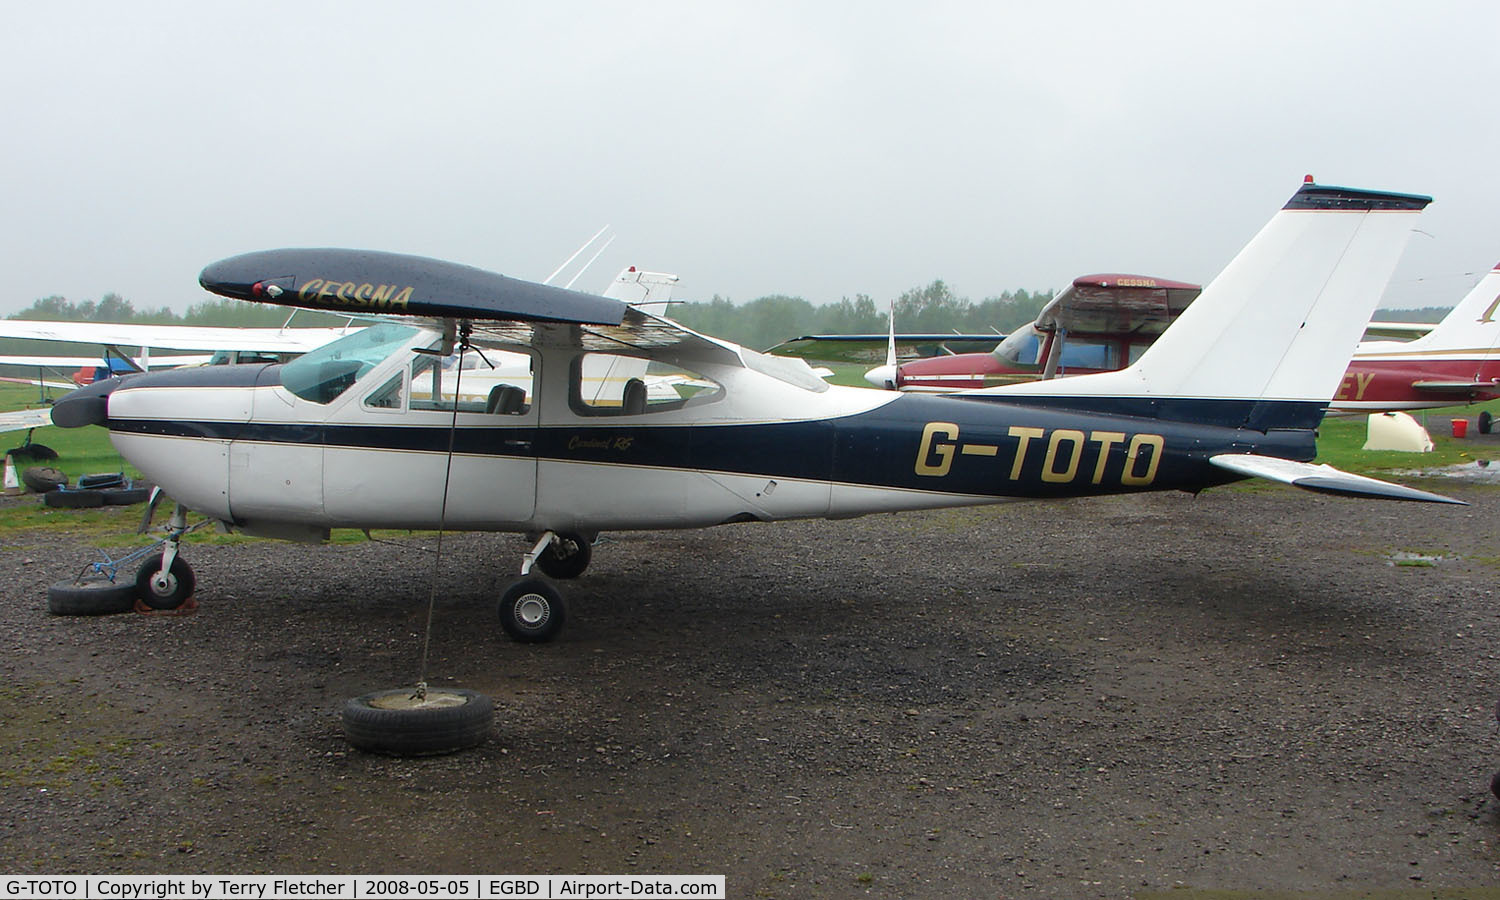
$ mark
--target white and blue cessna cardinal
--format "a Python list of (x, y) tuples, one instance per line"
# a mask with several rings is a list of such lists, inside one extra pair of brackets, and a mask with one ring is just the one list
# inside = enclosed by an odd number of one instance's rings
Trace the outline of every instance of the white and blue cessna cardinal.
[[(299, 539), (323, 539), (331, 528), (436, 528), (529, 533), (540, 536), (500, 604), (501, 623), (516, 639), (545, 640), (556, 634), (564, 616), (559, 592), (530, 568), (564, 579), (581, 574), (599, 531), (693, 527), (1158, 490), (1195, 491), (1256, 475), (1327, 493), (1445, 502), (1447, 498), (1311, 464), (1319, 422), (1426, 197), (1328, 187), (1307, 183), (1134, 366), (1117, 372), (936, 396), (828, 386), (801, 361), (770, 357), (696, 332), (624, 302), (508, 278), (457, 264), (403, 255), (335, 249), (287, 249), (246, 254), (207, 266), (199, 282), (217, 294), (286, 305), (390, 315), (389, 319), (283, 365), (255, 365), (129, 375), (76, 391), (55, 404), (57, 425), (104, 424), (119, 452), (180, 504), (173, 524), (180, 532), (183, 506), (252, 533)], [(178, 604), (191, 577), (172, 543), (140, 576), (154, 605)], [(530, 361), (477, 396), (460, 385), (466, 365), (452, 358), (506, 350)]]

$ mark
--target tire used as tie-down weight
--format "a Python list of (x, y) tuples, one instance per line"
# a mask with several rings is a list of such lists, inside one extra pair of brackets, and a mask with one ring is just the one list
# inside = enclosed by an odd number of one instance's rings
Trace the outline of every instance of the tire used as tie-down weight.
[(66, 486), (68, 482), (68, 475), (53, 467), (43, 466), (32, 466), (24, 469), (21, 474), (21, 481), (27, 488), (36, 493), (43, 494)]
[(112, 582), (102, 576), (96, 576), (76, 581), (62, 581), (51, 586), (47, 592), (49, 612), (54, 615), (82, 616), (115, 614), (132, 611), (136, 597), (136, 584), (126, 581)]
[(493, 723), (494, 709), (490, 697), (471, 690), (451, 688), (428, 689), (420, 700), (413, 688), (372, 692), (346, 701), (342, 713), (343, 731), (350, 744), (363, 751), (392, 756), (424, 756), (450, 753), (478, 745), (486, 739)]
[(50, 508), (68, 508), (73, 509), (102, 507), (105, 501), (101, 491), (85, 489), (70, 489), (63, 487), (48, 492), (43, 495), (43, 503)]

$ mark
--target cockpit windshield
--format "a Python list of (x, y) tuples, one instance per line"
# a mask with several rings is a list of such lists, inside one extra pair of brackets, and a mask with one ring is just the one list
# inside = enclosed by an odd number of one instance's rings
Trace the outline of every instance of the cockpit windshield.
[(282, 384), (296, 396), (315, 403), (326, 404), (337, 398), (361, 376), (379, 364), (404, 345), (421, 329), (389, 322), (380, 322), (309, 352), (287, 364), (281, 370)]

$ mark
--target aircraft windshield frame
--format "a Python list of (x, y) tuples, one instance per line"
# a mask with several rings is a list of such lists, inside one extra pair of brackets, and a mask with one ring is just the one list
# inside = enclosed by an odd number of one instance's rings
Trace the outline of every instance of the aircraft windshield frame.
[(287, 390), (302, 399), (321, 404), (327, 404), (338, 398), (362, 376), (378, 366), (425, 330), (417, 326), (382, 321), (311, 351), (283, 366), (281, 370), (281, 383)]

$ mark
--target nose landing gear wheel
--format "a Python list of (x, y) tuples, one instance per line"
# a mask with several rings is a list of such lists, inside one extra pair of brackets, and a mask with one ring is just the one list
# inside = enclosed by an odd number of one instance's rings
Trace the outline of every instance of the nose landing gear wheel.
[(502, 627), (514, 640), (531, 643), (550, 641), (559, 633), (564, 623), (565, 613), (561, 593), (544, 580), (532, 577), (515, 582), (507, 589), (499, 602), (498, 612)]
[(144, 605), (156, 610), (173, 610), (181, 608), (191, 596), (195, 588), (195, 576), (187, 562), (180, 557), (175, 558), (166, 573), (161, 571), (163, 554), (158, 553), (148, 558), (139, 570), (135, 582), (138, 595)]

